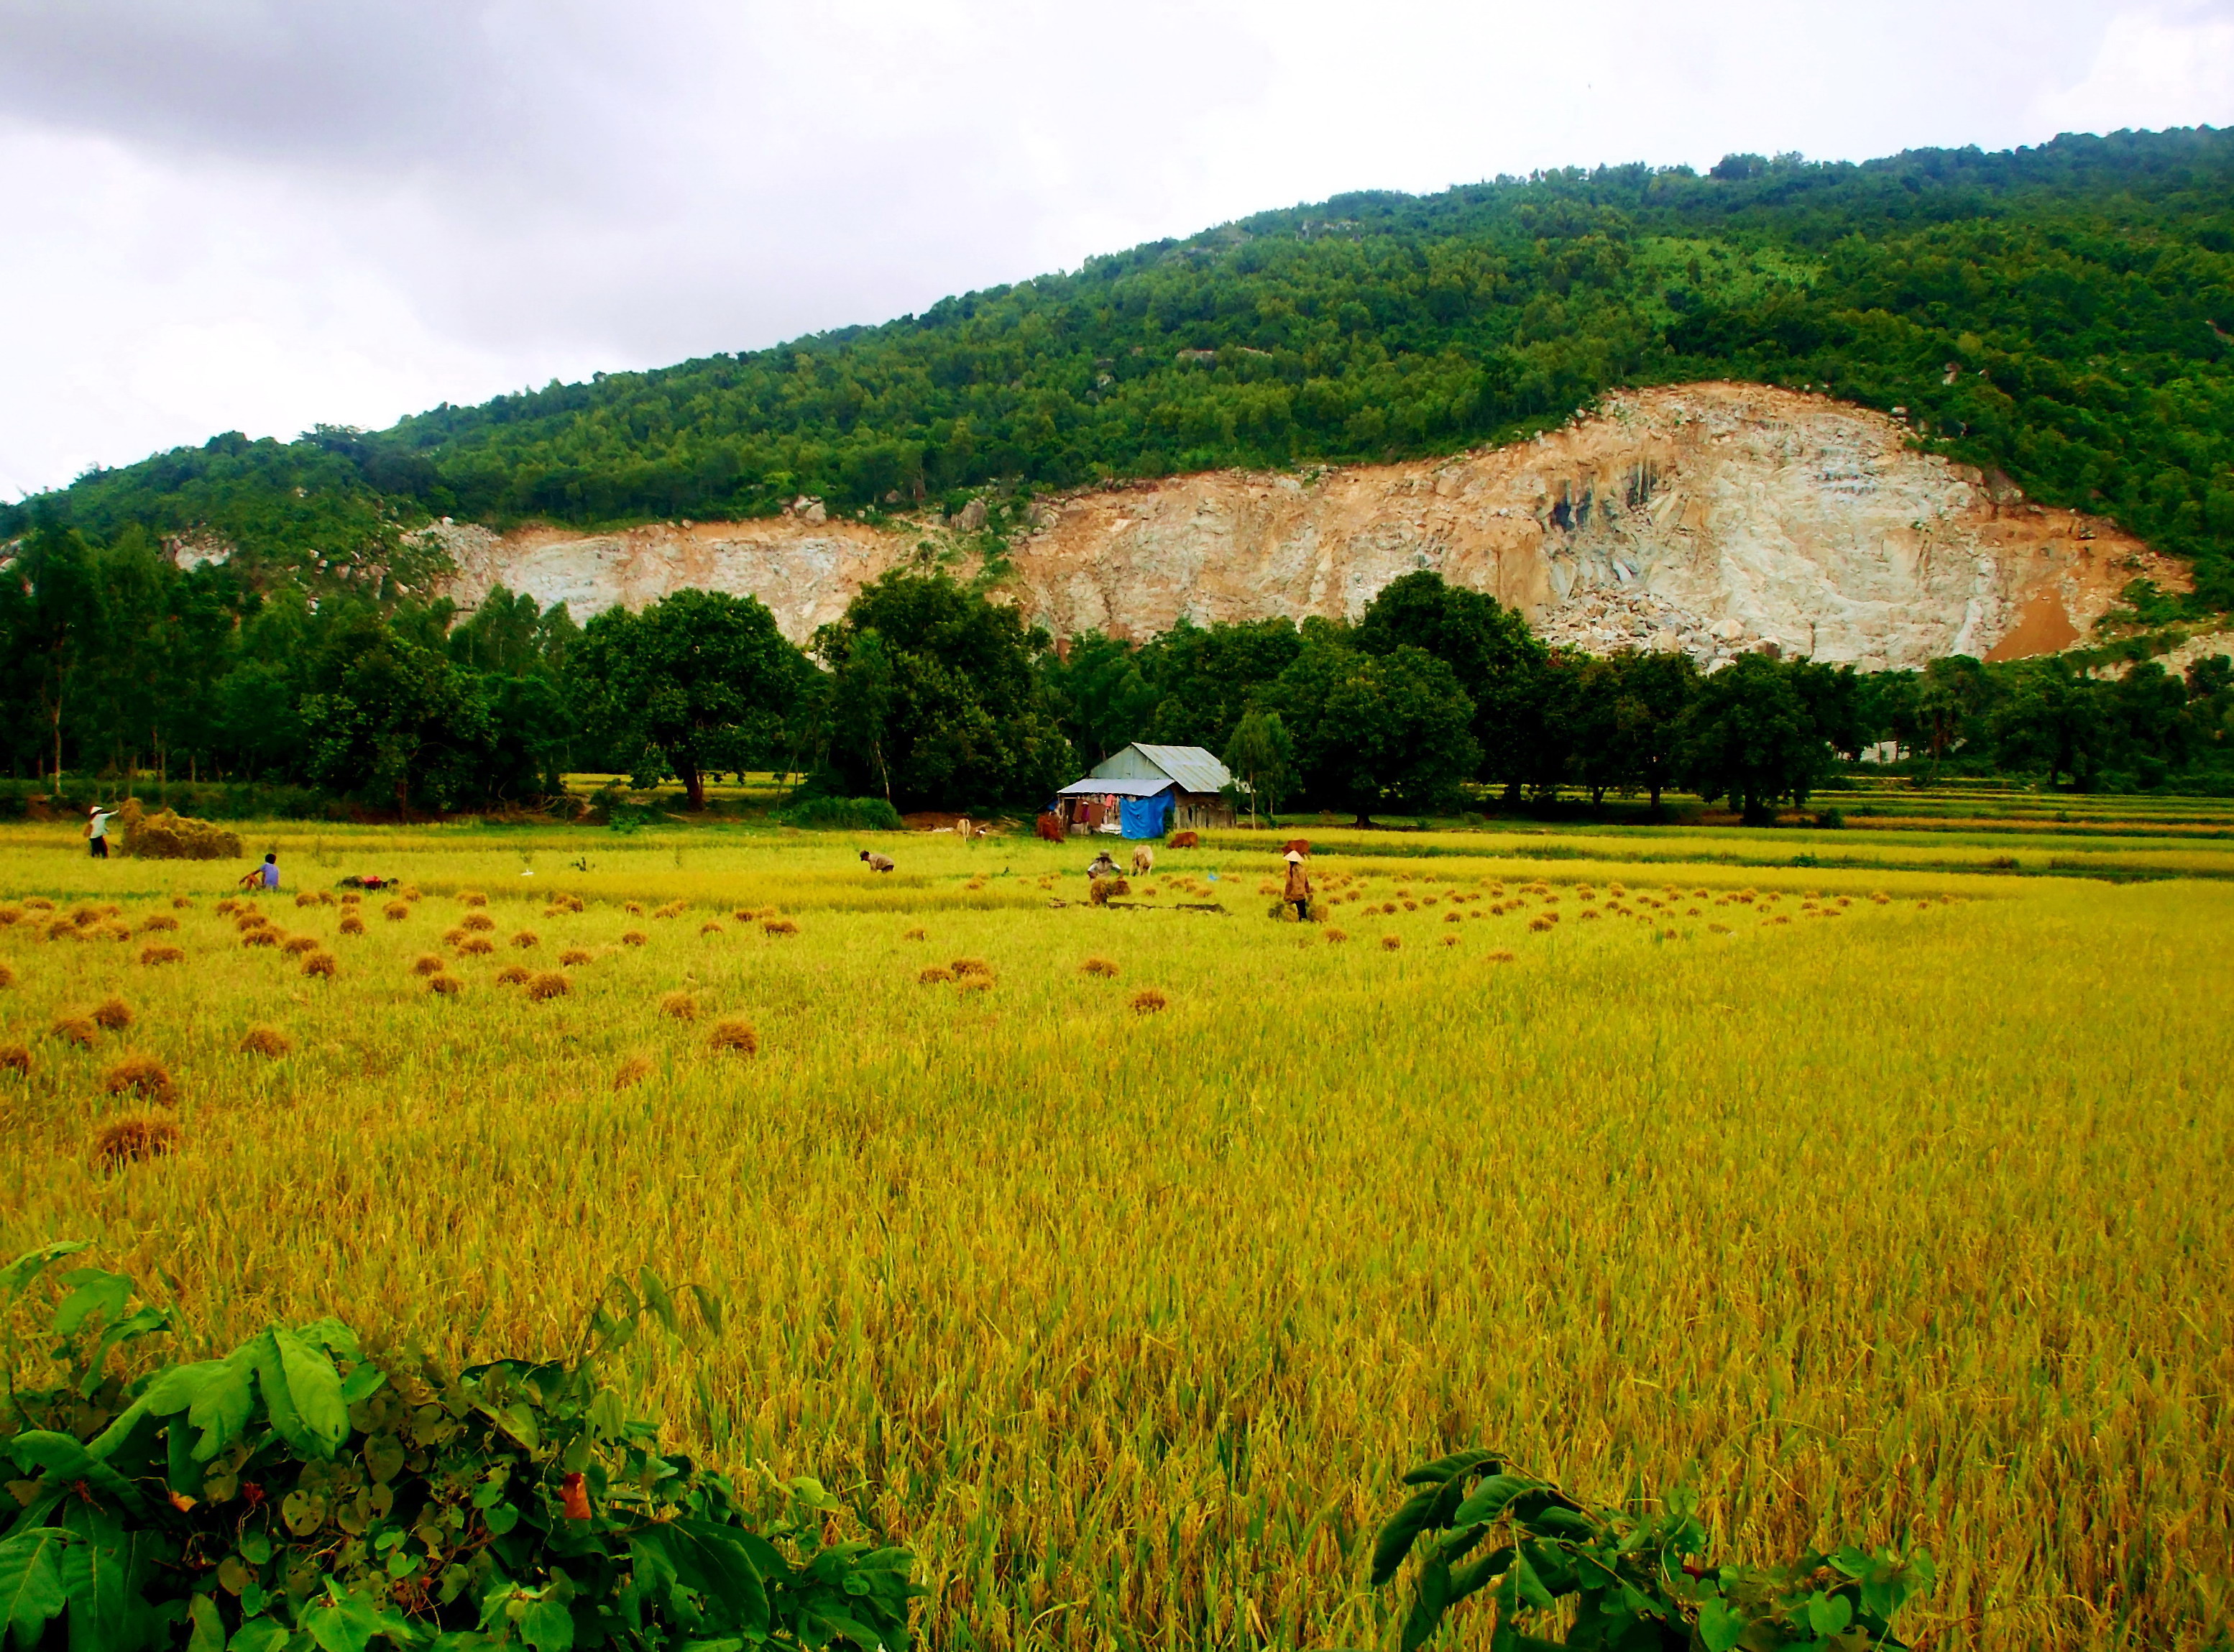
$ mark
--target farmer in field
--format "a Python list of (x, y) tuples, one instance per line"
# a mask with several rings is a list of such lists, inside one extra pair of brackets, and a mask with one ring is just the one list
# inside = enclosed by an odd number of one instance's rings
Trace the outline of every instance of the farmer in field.
[(86, 833), (91, 858), (109, 859), (107, 835), (108, 822), (115, 815), (116, 811), (104, 811), (98, 805), (91, 806)]
[(1311, 884), (1301, 853), (1290, 848), (1285, 855), (1286, 876), (1282, 899), (1295, 905), (1298, 922), (1308, 922), (1310, 900), (1312, 891)]
[(859, 852), (859, 859), (867, 865), (872, 872), (888, 873), (893, 871), (895, 863), (891, 858), (880, 852), (874, 852), (865, 849)]
[(1088, 874), (1091, 879), (1113, 878), (1120, 876), (1120, 870), (1106, 848), (1098, 854), (1096, 859), (1088, 867)]
[(240, 881), (240, 887), (277, 891), (280, 885), (280, 874), (276, 860), (276, 852), (267, 852), (262, 864), (244, 876)]

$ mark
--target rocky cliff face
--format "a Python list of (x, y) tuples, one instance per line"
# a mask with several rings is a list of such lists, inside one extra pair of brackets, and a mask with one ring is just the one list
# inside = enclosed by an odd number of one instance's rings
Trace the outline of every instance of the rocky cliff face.
[[(1908, 447), (1898, 421), (1824, 398), (1747, 384), (1708, 383), (1610, 395), (1594, 414), (1533, 441), (1447, 459), (1278, 476), (1222, 471), (1046, 500), (1033, 533), (1013, 547), (1008, 594), (1059, 637), (1089, 628), (1142, 638), (1186, 618), (1204, 624), (1274, 615), (1355, 617), (1392, 578), (1423, 568), (1518, 606), (1548, 638), (1602, 652), (1625, 646), (1685, 650), (1708, 664), (1760, 645), (1878, 669), (1960, 652), (1996, 658), (2051, 651), (2076, 643), (2135, 577), (2183, 589), (2184, 571), (2106, 521), (2028, 505), (2013, 487)], [(765, 522), (668, 524), (594, 538), (533, 529), (500, 537), (462, 526), (437, 529), (460, 567), (451, 593), (470, 606), (498, 582), (587, 617), (617, 601), (633, 606), (692, 585), (759, 596), (794, 639), (839, 614), (859, 585), (911, 557), (927, 530), (879, 531), (807, 511)]]

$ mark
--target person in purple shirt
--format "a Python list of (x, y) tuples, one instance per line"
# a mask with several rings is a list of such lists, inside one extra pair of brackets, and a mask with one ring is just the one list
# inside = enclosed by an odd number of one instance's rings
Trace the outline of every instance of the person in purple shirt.
[(261, 865), (253, 869), (240, 880), (241, 887), (259, 887), (264, 890), (277, 891), (280, 886), (280, 872), (276, 862), (276, 852), (267, 852)]

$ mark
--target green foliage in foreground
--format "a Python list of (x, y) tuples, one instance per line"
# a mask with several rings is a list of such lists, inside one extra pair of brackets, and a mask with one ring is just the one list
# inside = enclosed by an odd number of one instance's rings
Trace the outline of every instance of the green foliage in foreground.
[[(112, 1353), (170, 1328), (160, 1309), (132, 1307), (129, 1281), (96, 1269), (77, 1269), (34, 1349), (9, 1334), (0, 1450), (22, 1477), (7, 1485), (15, 1512), (0, 1538), (0, 1631), (18, 1651), (364, 1652), (367, 1648), (679, 1649), (738, 1652), (749, 1646), (903, 1649), (910, 1643), (911, 1558), (904, 1550), (822, 1540), (835, 1499), (809, 1479), (783, 1488), (784, 1512), (757, 1530), (731, 1481), (659, 1450), (656, 1426), (628, 1417), (589, 1357), (572, 1366), (504, 1360), (450, 1374), (428, 1358), (369, 1355), (337, 1321), (271, 1329), (223, 1359), (164, 1366), (127, 1381), (111, 1370)], [(646, 1316), (676, 1332), (678, 1310), (663, 1285), (647, 1274), (638, 1292), (619, 1283), (624, 1317), (596, 1316), (601, 1349), (626, 1343)], [(0, 1311), (8, 1311), (51, 1263), (85, 1247), (68, 1241), (28, 1253), (0, 1273)], [(17, 1386), (30, 1354), (59, 1367), (61, 1381), (43, 1389)]]
[[(1413, 1549), (1425, 1542), (1399, 1644), (1409, 1652), (1430, 1640), (1452, 1610), (1478, 1593), (1494, 1603), (1498, 1617), (1492, 1652), (1545, 1652), (1560, 1647), (1598, 1652), (1773, 1652), (1777, 1649), (1852, 1652), (1906, 1645), (1891, 1636), (1891, 1620), (1911, 1596), (1929, 1588), (1935, 1574), (1928, 1553), (1868, 1552), (1851, 1544), (1771, 1567), (1704, 1564), (1708, 1537), (1688, 1496), (1679, 1493), (1651, 1511), (1594, 1509), (1478, 1448), (1440, 1458), (1407, 1474), (1404, 1482), (1419, 1487), (1379, 1532), (1372, 1570), (1376, 1586), (1390, 1582)], [(1573, 1618), (1557, 1640), (1528, 1633), (1520, 1627), (1532, 1613), (1551, 1614), (1571, 1600)]]
[(2234, 133), (2211, 128), (2062, 138), (2012, 153), (1925, 149), (1855, 165), (1732, 155), (1708, 174), (1635, 165), (1497, 180), (1426, 197), (1365, 193), (1258, 216), (937, 304), (892, 323), (428, 412), (376, 434), (323, 428), (291, 444), (224, 434), (0, 511), (0, 539), (49, 517), (108, 541), (127, 531), (230, 540), (254, 571), (291, 568), (321, 586), (424, 588), (408, 528), (436, 516), (590, 523), (768, 513), (803, 492), (848, 510), (957, 505), (991, 484), (1047, 488), (1211, 467), (1374, 460), (1507, 438), (1558, 421), (1611, 387), (1730, 376), (1814, 388), (1905, 417), (1928, 447), (2009, 474), (2041, 500), (2104, 512), (2165, 551), (2197, 558), (2205, 604), (2234, 603)]

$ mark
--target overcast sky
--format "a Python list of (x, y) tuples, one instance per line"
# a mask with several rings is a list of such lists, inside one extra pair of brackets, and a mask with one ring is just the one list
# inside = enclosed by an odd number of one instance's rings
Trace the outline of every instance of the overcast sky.
[(9, 497), (229, 428), (289, 437), (318, 421), (376, 427), (435, 402), (773, 343), (802, 332), (918, 310), (944, 294), (1079, 264), (1087, 255), (1353, 188), (1426, 190), (1541, 167), (1636, 160), (1703, 166), (1734, 150), (1858, 160), (1915, 146), (2037, 143), (2062, 131), (2234, 122), (2234, 0), (0, 0), (0, 493)]

